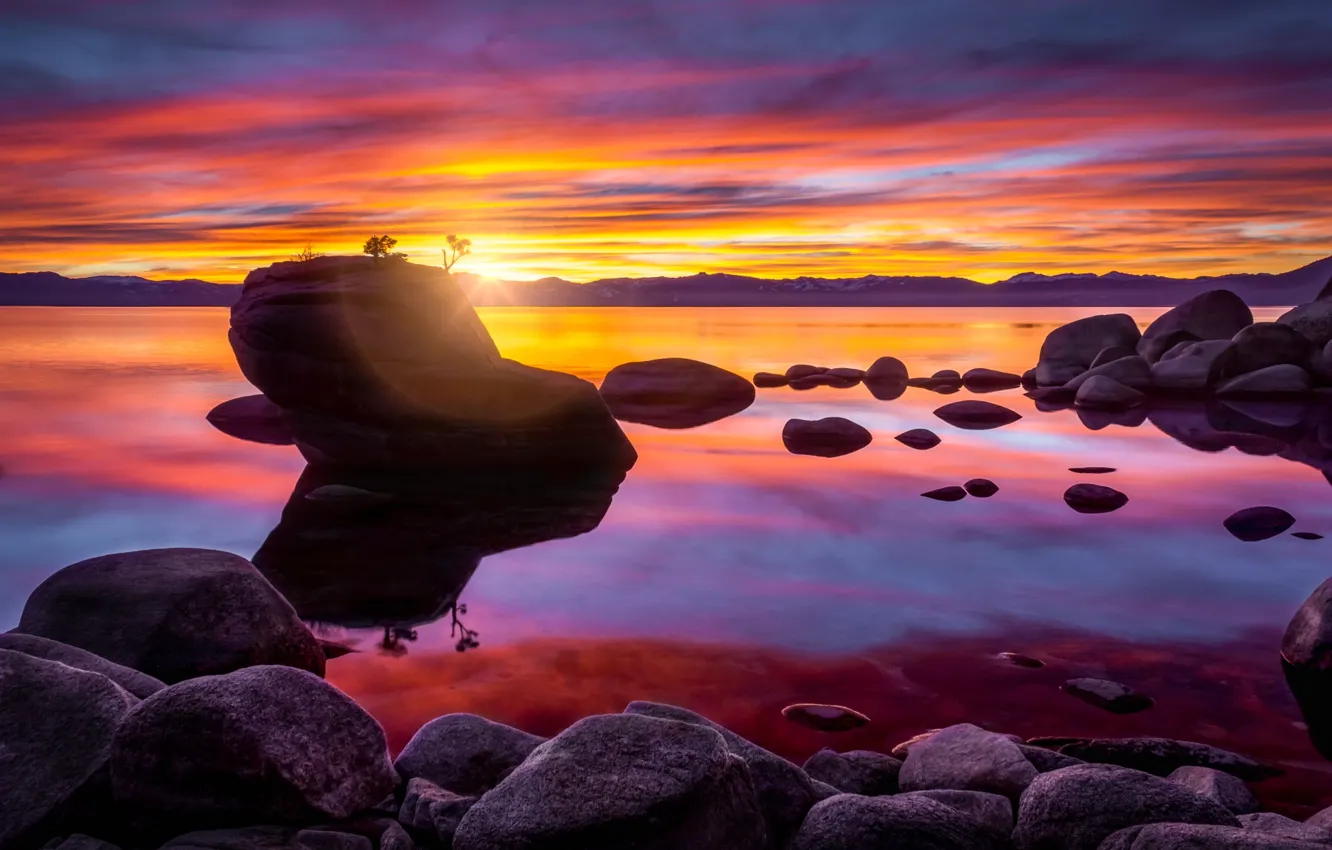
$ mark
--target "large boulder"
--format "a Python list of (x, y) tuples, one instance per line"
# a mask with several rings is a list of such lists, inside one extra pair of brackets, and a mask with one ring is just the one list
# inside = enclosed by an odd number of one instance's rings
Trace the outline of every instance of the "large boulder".
[(1158, 823), (1144, 826), (1137, 826), (1117, 831), (1100, 844), (1098, 850), (1317, 850), (1321, 846), (1306, 841), (1225, 826), (1172, 823)]
[(985, 393), (1021, 387), (1021, 375), (985, 368), (974, 368), (962, 375), (962, 381), (965, 387), (972, 392)]
[(783, 443), (788, 451), (795, 454), (823, 457), (837, 457), (852, 453), (869, 445), (872, 441), (872, 434), (862, 426), (842, 417), (827, 417), (819, 420), (790, 419), (785, 425), (782, 432)]
[(165, 687), (164, 683), (141, 672), (108, 660), (85, 650), (42, 637), (14, 632), (0, 634), (0, 650), (11, 650), (35, 657), (57, 662), (105, 676), (137, 698), (142, 699)]
[(1019, 850), (1095, 850), (1104, 839), (1121, 829), (1152, 823), (1189, 823), (1239, 827), (1238, 820), (1218, 803), (1181, 786), (1139, 771), (1109, 765), (1089, 764), (1039, 774), (1022, 797), (1013, 838)]
[(410, 834), (421, 837), (427, 844), (451, 847), (455, 835), (463, 817), (476, 802), (476, 797), (460, 795), (444, 789), (420, 777), (409, 779), (404, 795), (398, 818), (401, 825), (410, 830)]
[(1238, 819), (1243, 829), (1256, 833), (1318, 843), (1325, 846), (1332, 843), (1332, 832), (1313, 824), (1303, 823), (1276, 813), (1268, 812), (1254, 812), (1239, 815)]
[(1228, 379), (1218, 385), (1216, 391), (1218, 395), (1253, 396), (1302, 394), (1312, 389), (1312, 382), (1307, 372), (1299, 366), (1291, 364), (1281, 364), (1266, 367)]
[(1332, 675), (1332, 578), (1329, 578), (1313, 591), (1296, 612), (1289, 623), (1283, 637), (1281, 648), (1281, 655), (1284, 662), (1295, 667)]
[(479, 795), (493, 788), (546, 739), (475, 715), (459, 713), (441, 716), (423, 725), (405, 746), (395, 763), (398, 774), (407, 779), (421, 777), (442, 788), (460, 795)]
[(1228, 773), (1211, 768), (1198, 766), (1184, 766), (1175, 770), (1166, 777), (1170, 781), (1183, 786), (1219, 803), (1236, 815), (1248, 814), (1259, 811), (1260, 804), (1243, 780)]
[(1008, 836), (1012, 833), (1014, 822), (1014, 807), (1012, 801), (1000, 795), (985, 792), (941, 789), (907, 792), (899, 796), (904, 798), (915, 797), (922, 797), (936, 801), (969, 815), (988, 826), (1000, 835)]
[(909, 749), (898, 779), (902, 791), (938, 789), (983, 791), (1017, 799), (1039, 773), (1011, 740), (1002, 735), (984, 730), (970, 724), (959, 724), (941, 730), (913, 744)]
[(1149, 325), (1136, 349), (1151, 363), (1157, 362), (1164, 353), (1182, 341), (1215, 340), (1230, 340), (1243, 328), (1253, 323), (1253, 313), (1239, 296), (1228, 290), (1212, 290), (1190, 298), (1165, 313)]
[(791, 845), (789, 850), (1008, 850), (1011, 846), (1007, 837), (976, 818), (938, 801), (917, 795), (867, 797), (843, 794), (821, 801), (809, 813)]
[(1274, 322), (1263, 322), (1249, 325), (1238, 332), (1219, 363), (1221, 375), (1226, 378), (1253, 372), (1275, 365), (1294, 365), (1307, 369), (1310, 365), (1316, 350), (1314, 344), (1292, 327)]
[(894, 357), (886, 356), (876, 359), (865, 372), (864, 381), (868, 383), (872, 382), (905, 384), (909, 377), (908, 369), (902, 361)]
[(1035, 372), (1035, 378), (1038, 386), (1061, 386), (1086, 371), (1104, 349), (1115, 347), (1135, 348), (1142, 336), (1132, 316), (1123, 313), (1093, 316), (1076, 320), (1051, 331), (1043, 342)]
[(10, 650), (0, 649), (0, 782), (4, 799), (0, 809), (0, 848), (35, 846), (56, 835), (67, 835), (87, 819), (98, 817), (110, 801), (105, 769), (115, 730), (138, 700), (104, 675)]
[(1320, 299), (1296, 307), (1279, 317), (1276, 321), (1297, 331), (1312, 343), (1316, 348), (1321, 349), (1332, 341), (1332, 300)]
[[(767, 847), (783, 848), (819, 797), (808, 774), (791, 762), (755, 744), (701, 715), (680, 707), (644, 701), (633, 701), (626, 707), (625, 713), (689, 723), (709, 728), (721, 734), (730, 753), (743, 759), (748, 765), (760, 809), (766, 825)], [(861, 779), (868, 779), (869, 764), (863, 764), (866, 772), (861, 774)], [(886, 781), (880, 772), (877, 781)], [(882, 771), (885, 765), (873, 765)]]
[(806, 773), (813, 779), (823, 781), (843, 792), (869, 796), (891, 795), (898, 792), (898, 778), (903, 762), (897, 759), (877, 752), (859, 750), (839, 753), (825, 747), (807, 759), (803, 766)]
[(665, 358), (616, 366), (607, 374), (600, 387), (601, 396), (614, 415), (620, 420), (673, 429), (692, 428), (711, 423), (743, 411), (753, 403), (756, 396), (753, 384), (741, 376), (703, 362), (682, 358)]
[(247, 560), (227, 552), (198, 549), (157, 549), (111, 554), (85, 560), (59, 570), (39, 585), (28, 598), (16, 631), (70, 644), (170, 684), (198, 676), (226, 673), (253, 665), (284, 664), (323, 676), (325, 657), (318, 643), (291, 606)]
[(1093, 367), (1067, 383), (1066, 387), (1075, 392), (1087, 381), (1098, 376), (1109, 378), (1123, 385), (1142, 391), (1150, 389), (1153, 384), (1151, 365), (1139, 355), (1121, 358)]
[(1146, 401), (1146, 396), (1140, 391), (1119, 382), (1105, 375), (1095, 375), (1079, 385), (1074, 401), (1078, 407), (1092, 410), (1121, 411), (1141, 405)]
[(1089, 739), (1071, 742), (1060, 747), (1060, 752), (1088, 762), (1117, 765), (1161, 776), (1168, 776), (1181, 767), (1191, 766), (1206, 767), (1225, 772), (1241, 779), (1255, 781), (1279, 775), (1281, 771), (1261, 764), (1245, 756), (1207, 744), (1157, 737)]
[(1221, 364), (1233, 344), (1228, 340), (1209, 340), (1186, 344), (1176, 356), (1159, 360), (1151, 368), (1152, 384), (1159, 390), (1169, 390), (1183, 392), (1200, 392), (1216, 384), (1221, 378)]
[(224, 675), (195, 679), (166, 688), (139, 704), (124, 720), (115, 734), (109, 762), (115, 799), (136, 816), (156, 823), (177, 821), (196, 828), (345, 818), (380, 803), (397, 784), (382, 727), (350, 698), (311, 673), (281, 666), (260, 666)]
[(560, 850), (577, 847), (589, 850), (690, 848), (694, 850), (758, 850), (764, 846), (764, 825), (745, 760), (730, 753), (720, 733), (699, 725), (630, 714), (586, 717), (536, 749), (525, 762), (467, 811), (454, 837), (453, 850)]

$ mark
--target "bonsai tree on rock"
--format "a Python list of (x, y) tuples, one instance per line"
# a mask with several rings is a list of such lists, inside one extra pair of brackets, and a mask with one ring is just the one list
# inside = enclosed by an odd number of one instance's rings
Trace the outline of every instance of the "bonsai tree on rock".
[(448, 273), (461, 258), (471, 253), (471, 239), (460, 238), (456, 235), (451, 234), (446, 237), (448, 247), (442, 250), (444, 270)]
[(402, 259), (406, 257), (405, 253), (392, 251), (397, 243), (396, 238), (386, 235), (372, 236), (364, 243), (363, 252), (377, 260), (383, 258)]

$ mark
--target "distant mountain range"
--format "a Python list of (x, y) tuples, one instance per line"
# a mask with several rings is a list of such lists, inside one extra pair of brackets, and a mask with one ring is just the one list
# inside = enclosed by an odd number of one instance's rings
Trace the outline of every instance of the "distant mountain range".
[[(552, 277), (529, 282), (501, 281), (466, 273), (455, 276), (476, 306), (1085, 306), (1172, 306), (1199, 292), (1220, 287), (1233, 290), (1253, 306), (1286, 306), (1310, 301), (1332, 277), (1332, 256), (1291, 271), (1276, 274), (1244, 273), (1186, 279), (1116, 272), (1055, 274), (1022, 273), (991, 285), (956, 277), (866, 275), (854, 278), (803, 277), (775, 280), (728, 274), (702, 273), (686, 277), (614, 278), (579, 284)], [(230, 306), (238, 298), (239, 286), (191, 279), (160, 281), (124, 276), (68, 278), (50, 271), (30, 273), (0, 273), (0, 305), (90, 306)]]

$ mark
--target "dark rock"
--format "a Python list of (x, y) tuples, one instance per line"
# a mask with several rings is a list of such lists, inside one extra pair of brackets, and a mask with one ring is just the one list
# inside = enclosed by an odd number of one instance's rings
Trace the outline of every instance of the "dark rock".
[(1220, 360), (1219, 367), (1222, 378), (1228, 378), (1257, 371), (1274, 365), (1295, 365), (1305, 369), (1309, 366), (1316, 350), (1312, 342), (1290, 326), (1273, 322), (1262, 322), (1247, 326), (1239, 331), (1232, 340), (1232, 344)]
[(954, 502), (959, 501), (965, 498), (967, 494), (966, 490), (959, 486), (953, 485), (932, 490), (921, 494), (922, 497), (938, 501), (949, 502)]
[(1053, 330), (1044, 340), (1036, 369), (1036, 383), (1041, 386), (1062, 385), (1086, 371), (1103, 349), (1115, 347), (1136, 347), (1141, 337), (1140, 331), (1131, 316), (1123, 313), (1088, 317), (1074, 321)]
[(388, 825), (381, 835), (378, 850), (416, 850), (416, 843), (399, 823), (395, 822)]
[(457, 713), (442, 716), (427, 723), (419, 729), (403, 749), (395, 764), (396, 771), (405, 779), (421, 777), (438, 786), (460, 795), (479, 795), (494, 787), (546, 739), (472, 714)]
[(43, 846), (42, 850), (121, 850), (118, 846), (109, 842), (83, 834), (75, 834), (61, 838), (53, 839)]
[(791, 380), (788, 385), (793, 389), (802, 390), (822, 386), (838, 388), (848, 388), (856, 385), (860, 379), (836, 375), (832, 369), (824, 372), (798, 379)]
[(967, 389), (973, 392), (987, 392), (1021, 387), (1021, 376), (1016, 374), (984, 368), (976, 368), (968, 371), (962, 376), (962, 382)]
[(951, 425), (966, 430), (989, 430), (1007, 425), (1022, 419), (1021, 415), (1005, 407), (982, 400), (967, 400), (947, 404), (934, 411), (934, 415)]
[(1168, 311), (1153, 322), (1144, 333), (1136, 349), (1151, 363), (1157, 362), (1164, 353), (1182, 340), (1231, 340), (1241, 329), (1253, 323), (1252, 312), (1239, 296), (1227, 290), (1212, 290), (1189, 299)]
[[(894, 746), (889, 753), (894, 757), (900, 760), (905, 760), (913, 746), (943, 730), (936, 728), (918, 734)], [(1002, 736), (1016, 743), (1023, 742), (1020, 736), (1003, 734)]]
[(1281, 647), (1281, 658), (1288, 664), (1320, 674), (1332, 673), (1332, 579), (1328, 579), (1312, 592), (1293, 616), (1284, 634)]
[(1270, 506), (1258, 506), (1243, 509), (1232, 514), (1223, 521), (1224, 527), (1237, 539), (1247, 542), (1257, 542), (1280, 535), (1294, 525), (1295, 519), (1292, 515), (1282, 509)]
[(936, 371), (931, 378), (936, 381), (941, 381), (961, 383), (963, 379), (961, 374), (955, 370), (949, 369)]
[(1082, 425), (1089, 430), (1096, 431), (1102, 430), (1113, 425), (1128, 428), (1138, 428), (1147, 421), (1147, 410), (1145, 406), (1140, 405), (1132, 408), (1112, 410), (1081, 406), (1076, 409), (1076, 417)]
[(787, 385), (789, 381), (785, 375), (766, 372), (759, 372), (754, 375), (752, 381), (757, 388), (770, 388), (783, 387)]
[(1144, 826), (1137, 826), (1117, 831), (1100, 844), (1099, 850), (1315, 850), (1319, 845), (1227, 826), (1168, 823), (1157, 823)]
[(908, 384), (905, 380), (885, 379), (875, 379), (867, 376), (863, 382), (874, 398), (883, 401), (890, 401), (900, 398), (906, 391)]
[[(1190, 337), (1193, 335), (1187, 335), (1191, 338), (1184, 339), (1178, 342), (1163, 354), (1157, 362), (1158, 363), (1170, 360), (1181, 355), (1190, 347), (1201, 341)], [(1211, 342), (1220, 342), (1218, 341), (1208, 341)]]
[(3, 771), (3, 804), (0, 808), (0, 848), (38, 846), (53, 835), (66, 835), (106, 812), (111, 804), (106, 781), (106, 765), (113, 735), (119, 723), (139, 700), (104, 675), (10, 650), (0, 650), (0, 767)]
[(794, 381), (799, 380), (823, 373), (827, 371), (826, 367), (815, 366), (807, 364), (797, 364), (789, 367), (785, 372), (785, 376), (788, 381)]
[(943, 729), (916, 743), (909, 748), (899, 776), (899, 784), (902, 791), (941, 789), (983, 791), (1017, 799), (1037, 775), (1037, 770), (1017, 748), (1016, 744), (1002, 735), (986, 731), (970, 724), (960, 724)]
[(626, 364), (615, 367), (607, 374), (600, 387), (601, 396), (617, 419), (665, 428), (679, 429), (696, 427), (723, 419), (747, 409), (755, 399), (754, 385), (740, 376), (706, 363), (682, 358), (667, 358)]
[(1310, 842), (1325, 845), (1332, 844), (1332, 832), (1315, 825), (1305, 824), (1279, 814), (1268, 812), (1241, 813), (1238, 818), (1242, 828), (1259, 834)]
[(1277, 323), (1290, 327), (1304, 336), (1315, 346), (1320, 349), (1332, 341), (1332, 300), (1317, 300), (1296, 307), (1279, 317)]
[(1151, 377), (1153, 385), (1159, 390), (1167, 390), (1179, 392), (1201, 392), (1217, 384), (1222, 378), (1222, 366), (1226, 362), (1233, 345), (1229, 340), (1211, 340), (1185, 344), (1176, 356), (1161, 359), (1151, 366)]
[(1082, 483), (1069, 487), (1064, 494), (1064, 500), (1068, 506), (1079, 513), (1094, 514), (1111, 512), (1121, 508), (1128, 503), (1128, 497), (1123, 493), (1112, 488), (1099, 485)]
[(79, 562), (54, 573), (32, 592), (23, 610), (17, 631), (63, 642), (170, 683), (198, 676), (225, 673), (252, 665), (285, 664), (323, 675), (325, 659), (315, 638), (287, 602), (248, 561), (230, 553), (199, 549), (157, 549), (107, 555)]
[(1291, 536), (1305, 540), (1317, 540), (1324, 539), (1324, 536), (1317, 533), (1300, 531), (1302, 532), (1293, 532)]
[[(1066, 693), (1092, 705), (1117, 714), (1128, 714), (1135, 713), (1151, 708), (1154, 704), (1154, 700), (1138, 693), (1127, 686), (1109, 680), (1090, 678), (1080, 678), (1067, 681), (1061, 688)], [(1088, 761), (1095, 761), (1082, 753), (1069, 750), (1066, 754)]]
[(890, 795), (898, 792), (898, 777), (903, 763), (896, 758), (876, 752), (859, 750), (841, 753), (825, 748), (817, 752), (804, 763), (803, 768), (811, 778), (825, 782), (842, 792), (870, 796)]
[(236, 829), (210, 830), (192, 832), (175, 837), (162, 846), (159, 850), (302, 850), (295, 840), (296, 830), (280, 826), (254, 826)]
[(1030, 391), (1026, 394), (1035, 401), (1045, 403), (1072, 403), (1076, 397), (1076, 390), (1070, 389), (1065, 385), (1041, 387)]
[(399, 815), (399, 823), (413, 834), (430, 843), (438, 843), (446, 847), (451, 847), (458, 828), (463, 818), (476, 802), (478, 797), (464, 796), (445, 790), (423, 778), (417, 777), (409, 780)]
[(1018, 743), (1018, 748), (1039, 773), (1044, 773), (1086, 763), (1082, 760), (1040, 747)]
[(765, 822), (768, 848), (784, 848), (814, 802), (823, 798), (815, 789), (811, 777), (793, 763), (749, 741), (697, 713), (679, 707), (651, 702), (635, 701), (626, 706), (625, 713), (690, 723), (712, 729), (722, 735), (728, 749), (732, 754), (741, 758), (748, 764), (759, 806)]
[(1185, 787), (1220, 804), (1236, 815), (1248, 814), (1259, 811), (1261, 807), (1257, 799), (1242, 780), (1230, 774), (1212, 768), (1189, 765), (1177, 768), (1167, 776), (1168, 780)]
[(143, 673), (108, 660), (82, 649), (42, 637), (14, 632), (0, 634), (0, 649), (19, 652), (34, 657), (58, 662), (76, 668), (104, 675), (137, 698), (142, 699), (165, 687), (164, 683)]
[(357, 652), (355, 648), (349, 645), (334, 641), (323, 639), (317, 639), (326, 660), (330, 660), (345, 656)]
[(1007, 836), (1012, 832), (1014, 824), (1014, 808), (1012, 802), (1003, 796), (986, 792), (944, 789), (931, 789), (903, 793), (899, 798), (921, 797), (934, 800), (972, 817), (984, 824), (998, 835)]
[(867, 716), (853, 709), (843, 706), (807, 703), (789, 705), (781, 711), (787, 720), (810, 729), (826, 732), (842, 732), (862, 727), (870, 722)]
[(1142, 405), (1147, 399), (1143, 393), (1103, 375), (1092, 377), (1080, 385), (1075, 396), (1075, 402), (1078, 407), (1096, 410), (1124, 410)]
[(1306, 393), (1312, 389), (1312, 383), (1307, 372), (1298, 366), (1287, 364), (1268, 367), (1232, 378), (1221, 383), (1215, 390), (1218, 395), (1246, 396), (1285, 395)]
[(1012, 652), (1001, 652), (998, 657), (1006, 661), (1015, 666), (1032, 669), (1039, 669), (1045, 666), (1044, 662), (1030, 656)]
[(297, 832), (294, 838), (295, 845), (303, 850), (373, 850), (373, 845), (369, 838), (365, 836), (331, 829), (306, 829)]
[(1069, 471), (1078, 474), (1108, 474), (1116, 472), (1117, 468), (1092, 466), (1090, 467), (1077, 467), (1069, 468)]
[(1094, 739), (1066, 744), (1060, 747), (1060, 752), (1093, 763), (1112, 764), (1162, 776), (1168, 776), (1178, 768), (1190, 766), (1205, 767), (1225, 772), (1246, 781), (1256, 781), (1281, 774), (1280, 770), (1262, 765), (1242, 755), (1206, 744), (1165, 738), (1135, 737), (1136, 738)]
[(822, 801), (812, 809), (791, 845), (790, 850), (1006, 850), (1011, 847), (1006, 837), (993, 831), (981, 821), (950, 806), (920, 795), (867, 797), (845, 794)]
[(1332, 830), (1332, 806), (1323, 809), (1306, 819), (1304, 823), (1308, 825), (1330, 830)]
[(843, 793), (846, 793), (822, 781), (811, 779), (811, 786), (814, 791), (815, 803)]
[(479, 800), (464, 817), (454, 839), (453, 850), (562, 850), (566, 848), (690, 848), (694, 850), (756, 850), (764, 846), (764, 826), (745, 761), (729, 752), (720, 733), (697, 725), (627, 714), (586, 717), (540, 747), (502, 783)]
[(979, 498), (987, 498), (996, 494), (999, 490), (998, 485), (987, 479), (978, 478), (972, 479), (964, 483), (963, 488), (969, 495)]
[(1021, 384), (1024, 389), (1031, 390), (1037, 388), (1038, 384), (1036, 378), (1036, 370), (1032, 368), (1021, 374)]
[(784, 427), (782, 434), (783, 443), (790, 453), (823, 457), (839, 457), (859, 450), (872, 443), (872, 435), (863, 427), (842, 417), (829, 417), (818, 420), (790, 419)]
[(927, 450), (935, 447), (940, 444), (941, 440), (934, 432), (926, 429), (912, 429), (894, 437), (897, 441), (911, 448), (918, 450)]
[(1122, 385), (1141, 391), (1146, 391), (1152, 387), (1152, 367), (1140, 356), (1135, 355), (1112, 361), (1090, 369), (1068, 382), (1065, 386), (1075, 392), (1090, 380), (1099, 376), (1111, 379)]
[(283, 410), (261, 393), (229, 400), (214, 407), (206, 416), (208, 422), (224, 434), (243, 440), (264, 444), (279, 445), (292, 445), (294, 440), (283, 416)]
[(334, 505), (341, 505), (355, 507), (363, 507), (391, 501), (390, 495), (341, 484), (328, 484), (316, 488), (304, 494), (304, 498), (310, 501)]
[(382, 727), (347, 696), (310, 673), (283, 666), (262, 666), (183, 682), (160, 691), (134, 708), (117, 730), (110, 755), (111, 784), (117, 801), (135, 814), (161, 822), (171, 819), (195, 826), (224, 826), (346, 817), (377, 804), (396, 784)]
[(836, 367), (828, 370), (825, 374), (849, 383), (851, 385), (858, 383), (866, 377), (866, 371), (849, 367)]
[(1035, 778), (1022, 798), (1013, 839), (1020, 850), (1096, 850), (1105, 838), (1124, 828), (1152, 823), (1194, 823), (1238, 827), (1238, 821), (1221, 805), (1180, 786), (1142, 772), (1109, 765), (1090, 764), (1072, 767), (1041, 774)]
[(909, 376), (908, 370), (904, 363), (897, 358), (886, 356), (877, 359), (865, 372), (865, 382), (886, 382), (905, 383)]
[(1113, 362), (1123, 358), (1135, 356), (1137, 352), (1135, 347), (1125, 346), (1111, 346), (1100, 351), (1090, 364), (1089, 369), (1094, 369), (1107, 363)]

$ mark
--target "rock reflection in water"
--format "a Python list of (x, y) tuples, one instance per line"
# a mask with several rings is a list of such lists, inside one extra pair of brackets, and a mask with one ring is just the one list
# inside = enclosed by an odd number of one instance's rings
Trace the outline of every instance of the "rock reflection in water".
[[(459, 597), (484, 557), (504, 551), (590, 532), (602, 521), (624, 475), (607, 469), (559, 476), (508, 471), (486, 474), (412, 476), (401, 473), (334, 470), (311, 466), (304, 470), (283, 510), (282, 517), (251, 560), (307, 622), (350, 629), (384, 629), (382, 648), (396, 654), (403, 652), (402, 641), (415, 639), (415, 627), (451, 616), (461, 649), (472, 648), (476, 633), (461, 624)], [(308, 498), (330, 492), (363, 492), (375, 498), (353, 499)]]

